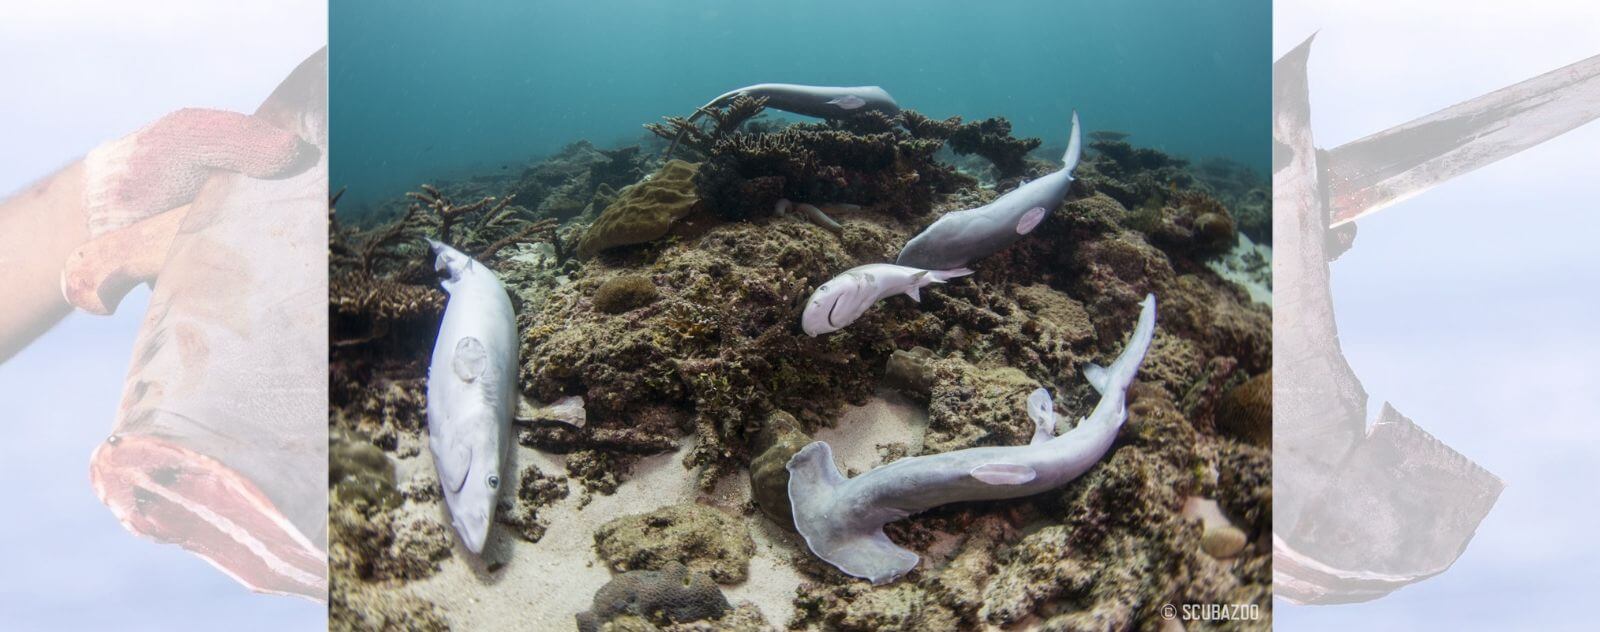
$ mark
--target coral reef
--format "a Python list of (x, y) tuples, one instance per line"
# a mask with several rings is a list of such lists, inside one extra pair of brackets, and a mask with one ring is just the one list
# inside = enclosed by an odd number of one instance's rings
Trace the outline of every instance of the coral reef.
[[(621, 573), (595, 593), (592, 609), (576, 614), (577, 627), (582, 632), (621, 629), (656, 629), (653, 626), (721, 618), (731, 607), (716, 584), (707, 575), (692, 571), (682, 564), (674, 562), (665, 565), (659, 570), (637, 570)], [(646, 627), (604, 625), (621, 617), (638, 617)]]
[(1020, 140), (1011, 136), (1011, 123), (1003, 118), (990, 118), (957, 127), (949, 137), (949, 146), (954, 152), (979, 155), (989, 160), (997, 170), (999, 179), (1008, 179), (1024, 175), (1026, 171), (1025, 157), (1043, 142), (1037, 138)]
[(1250, 379), (1229, 391), (1222, 400), (1216, 419), (1216, 427), (1221, 433), (1264, 447), (1270, 447), (1272, 438), (1272, 377), (1270, 371)]
[(576, 252), (581, 257), (591, 257), (605, 249), (648, 242), (666, 235), (673, 224), (692, 212), (699, 201), (692, 181), (700, 168), (699, 164), (674, 160), (668, 162), (648, 180), (627, 188), (604, 210), (579, 241)]
[(1185, 190), (1148, 198), (1143, 205), (1129, 213), (1126, 220), (1130, 226), (1149, 236), (1153, 243), (1169, 252), (1198, 259), (1202, 259), (1220, 254), (1232, 248), (1238, 240), (1234, 221), (1228, 210), (1220, 202), (1201, 191)]
[(706, 573), (718, 583), (730, 584), (743, 582), (748, 576), (748, 562), (754, 551), (754, 543), (745, 525), (739, 520), (711, 507), (693, 504), (669, 506), (650, 513), (619, 518), (608, 523), (595, 533), (595, 546), (600, 557), (615, 572), (643, 569), (663, 569), (674, 563), (682, 563), (697, 573)]
[(672, 143), (667, 152), (668, 157), (681, 144), (704, 157), (710, 154), (716, 142), (736, 132), (764, 110), (768, 98), (739, 95), (723, 106), (699, 109), (699, 113), (708, 116), (713, 122), (709, 129), (702, 128), (694, 123), (694, 117), (665, 117), (666, 123), (646, 123), (645, 128), (657, 136)]
[(812, 440), (801, 430), (799, 422), (786, 412), (774, 411), (763, 425), (754, 445), (755, 457), (748, 468), (753, 501), (762, 514), (775, 523), (789, 530), (794, 531), (792, 509), (788, 495), (789, 474), (786, 467), (791, 457)]
[(868, 112), (844, 119), (812, 124), (796, 124), (770, 133), (738, 133), (717, 138), (706, 150), (707, 162), (696, 180), (702, 197), (713, 212), (727, 220), (770, 214), (780, 199), (814, 203), (847, 202), (904, 218), (929, 212), (937, 195), (952, 193), (972, 183), (970, 178), (933, 159), (951, 131), (914, 112), (906, 111), (893, 119), (879, 112)]
[(548, 524), (539, 517), (539, 508), (569, 496), (569, 490), (566, 477), (545, 475), (537, 466), (529, 465), (520, 471), (515, 502), (501, 501), (495, 516), (496, 521), (513, 529), (520, 537), (530, 542), (538, 542), (545, 535)]
[[(1235, 164), (1188, 163), (1107, 134), (1094, 138), (1069, 199), (1026, 239), (978, 263), (971, 279), (912, 300), (887, 298), (845, 331), (810, 339), (798, 327), (804, 300), (818, 284), (855, 265), (892, 260), (905, 241), (941, 213), (984, 204), (1048, 164), (1028, 158), (1038, 141), (1013, 139), (1004, 120), (930, 119), (913, 111), (788, 126), (760, 116), (761, 103), (735, 101), (688, 128), (670, 121), (651, 130), (704, 162), (669, 161), (653, 174), (638, 148), (602, 149), (580, 142), (519, 172), (438, 184), (384, 208), (365, 224), (335, 222), (330, 243), (330, 431), (333, 441), (330, 622), (337, 629), (377, 629), (407, 618), (419, 629), (445, 629), (442, 612), (393, 588), (434, 575), (452, 550), (451, 532), (437, 519), (438, 485), (429, 469), (396, 487), (391, 464), (426, 457), (423, 388), (428, 351), (444, 303), (421, 240), (448, 229), (452, 243), (488, 257), (515, 297), (522, 340), (520, 386), (529, 404), (582, 397), (583, 424), (527, 416), (517, 429), (518, 446), (555, 454), (557, 472), (525, 464), (498, 514), (516, 552), (549, 545), (549, 507), (578, 485), (577, 507), (627, 485), (640, 458), (690, 446), (682, 464), (704, 492), (698, 500), (613, 520), (593, 533), (596, 555), (615, 575), (583, 619), (587, 629), (631, 630), (1141, 628), (1159, 626), (1162, 603), (1252, 603), (1269, 614), (1271, 499), (1270, 428), (1270, 311), (1209, 265), (1266, 208), (1265, 183)], [(927, 426), (877, 448), (882, 461), (967, 447), (1026, 443), (1034, 429), (1022, 406), (1030, 389), (1049, 388), (1068, 425), (1097, 399), (1080, 370), (1119, 350), (1147, 291), (1161, 300), (1156, 338), (1129, 398), (1129, 420), (1107, 460), (1064, 488), (1032, 498), (944, 506), (890, 525), (889, 538), (921, 555), (924, 563), (900, 582), (876, 588), (850, 579), (786, 541), (765, 539), (789, 524), (786, 462), (801, 446), (888, 387), (927, 407)], [(769, 622), (752, 604), (729, 605), (715, 584), (750, 581), (752, 558), (775, 554), (804, 577), (790, 620)], [(860, 206), (831, 228), (774, 215), (781, 198), (831, 211)], [(1229, 525), (1210, 529), (1182, 515), (1188, 497), (1213, 499)], [(750, 502), (720, 503), (727, 488), (749, 483)], [(944, 147), (978, 157), (950, 164)]]
[(596, 289), (592, 300), (596, 310), (609, 314), (618, 314), (645, 306), (655, 301), (660, 296), (649, 277), (641, 275), (624, 275), (607, 280)]

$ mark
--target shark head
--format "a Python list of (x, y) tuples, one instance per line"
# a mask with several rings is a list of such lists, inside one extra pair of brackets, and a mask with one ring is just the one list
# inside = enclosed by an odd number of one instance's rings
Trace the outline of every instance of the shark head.
[[(467, 427), (482, 428), (483, 432), (453, 438), (450, 444), (434, 451), (434, 457), (440, 473), (445, 500), (450, 512), (453, 526), (468, 549), (476, 555), (482, 552), (493, 519), (501, 485), (502, 448), (499, 437), (491, 429), (495, 427), (492, 419), (486, 419)], [(484, 409), (468, 414), (490, 416), (492, 412)]]
[(849, 325), (861, 316), (877, 299), (878, 289), (871, 274), (847, 272), (819, 286), (808, 300), (801, 321), (803, 331), (813, 337), (836, 331)]

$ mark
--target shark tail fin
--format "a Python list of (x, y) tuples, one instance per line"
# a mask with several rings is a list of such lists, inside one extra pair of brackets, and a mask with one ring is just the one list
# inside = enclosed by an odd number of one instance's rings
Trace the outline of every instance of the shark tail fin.
[(1131, 383), (1144, 358), (1153, 338), (1156, 315), (1155, 298), (1153, 294), (1148, 294), (1140, 303), (1142, 309), (1136, 325), (1125, 347), (1114, 363), (1107, 370), (1106, 381), (1108, 387), (1124, 389)]
[(1081, 141), (1079, 119), (1075, 109), (1072, 114), (1072, 123), (1068, 147), (1063, 156), (1064, 168), (1069, 174), (1073, 171), (1079, 162), (1081, 157)]
[[(704, 105), (700, 107), (696, 108), (695, 112), (687, 118), (687, 122), (691, 124), (704, 115), (712, 108), (720, 105), (739, 95), (742, 91), (734, 90), (723, 94)], [(670, 158), (676, 148), (680, 143), (684, 134), (684, 130), (680, 128), (678, 133), (662, 156), (663, 160)]]
[(788, 490), (796, 529), (814, 554), (851, 576), (869, 579), (875, 586), (887, 583), (909, 572), (920, 560), (919, 555), (893, 544), (882, 531), (882, 524), (860, 524), (849, 519), (848, 513), (838, 506), (838, 488), (847, 481), (834, 464), (831, 448), (827, 443), (818, 441), (805, 446), (792, 457), (786, 467), (790, 475)]

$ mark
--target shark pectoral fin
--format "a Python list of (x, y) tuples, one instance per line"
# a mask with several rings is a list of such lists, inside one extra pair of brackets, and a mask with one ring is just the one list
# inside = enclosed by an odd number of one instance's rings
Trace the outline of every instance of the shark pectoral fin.
[(974, 468), (969, 472), (973, 477), (981, 482), (992, 485), (1021, 485), (1033, 481), (1038, 475), (1033, 468), (1024, 465), (1008, 463), (987, 463)]
[(1038, 226), (1048, 214), (1048, 210), (1042, 207), (1034, 207), (1023, 214), (1016, 227), (1016, 232), (1020, 235), (1026, 235)]
[(468, 336), (461, 339), (456, 345), (452, 361), (452, 367), (457, 377), (466, 382), (471, 382), (483, 375), (487, 368), (488, 362), (488, 353), (481, 341), (474, 337)]
[(444, 454), (435, 454), (435, 462), (441, 483), (445, 489), (451, 492), (459, 492), (463, 487), (470, 468), (472, 453), (469, 448), (458, 443), (454, 443), (444, 449)]
[(1086, 379), (1095, 389), (1097, 393), (1104, 394), (1109, 384), (1109, 375), (1106, 368), (1093, 363), (1085, 364), (1083, 371)]

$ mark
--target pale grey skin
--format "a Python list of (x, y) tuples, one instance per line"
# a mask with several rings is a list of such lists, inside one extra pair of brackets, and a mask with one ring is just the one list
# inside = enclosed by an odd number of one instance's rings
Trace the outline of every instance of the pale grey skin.
[(788, 491), (796, 527), (813, 553), (847, 574), (881, 585), (900, 577), (916, 566), (920, 556), (889, 541), (881, 528), (886, 524), (946, 503), (1015, 498), (1044, 492), (1064, 485), (1090, 469), (1108, 452), (1126, 418), (1125, 392), (1133, 380), (1152, 339), (1155, 322), (1155, 296), (1147, 294), (1138, 323), (1126, 347), (1110, 367), (1087, 366), (1085, 376), (1103, 397), (1088, 417), (1063, 435), (1054, 436), (1056, 416), (1049, 394), (1040, 388), (1029, 397), (1028, 410), (1036, 425), (1032, 442), (1027, 446), (974, 448), (932, 455), (905, 458), (846, 480), (834, 463), (829, 444), (815, 441), (797, 452), (786, 465), (790, 476)]
[(427, 382), (429, 443), (453, 525), (468, 550), (475, 554), (481, 553), (492, 522), (510, 438), (511, 425), (519, 400), (516, 388), (518, 345), (513, 307), (503, 285), (493, 271), (448, 245), (428, 240), (436, 256), (435, 269), (447, 273), (441, 284), (449, 296), (430, 364)]
[(802, 328), (808, 335), (814, 337), (842, 329), (858, 319), (879, 300), (902, 293), (920, 303), (920, 289), (934, 283), (946, 283), (949, 279), (971, 274), (972, 270), (963, 268), (951, 270), (931, 271), (884, 263), (861, 265), (846, 271), (818, 287), (809, 298), (801, 318)]
[(984, 206), (946, 214), (925, 229), (906, 244), (895, 263), (902, 265), (931, 269), (942, 269), (966, 266), (972, 262), (995, 253), (1016, 242), (1036, 228), (1065, 198), (1073, 181), (1072, 173), (1082, 156), (1078, 116), (1074, 111), (1068, 148), (1063, 156), (1064, 166), (1057, 171), (1024, 184)]
[(818, 118), (840, 118), (875, 109), (891, 116), (899, 112), (898, 105), (891, 95), (879, 86), (835, 87), (774, 83), (765, 83), (743, 87), (723, 94), (702, 107), (695, 116), (707, 109), (723, 105), (742, 95), (754, 98), (767, 98), (766, 107)]

